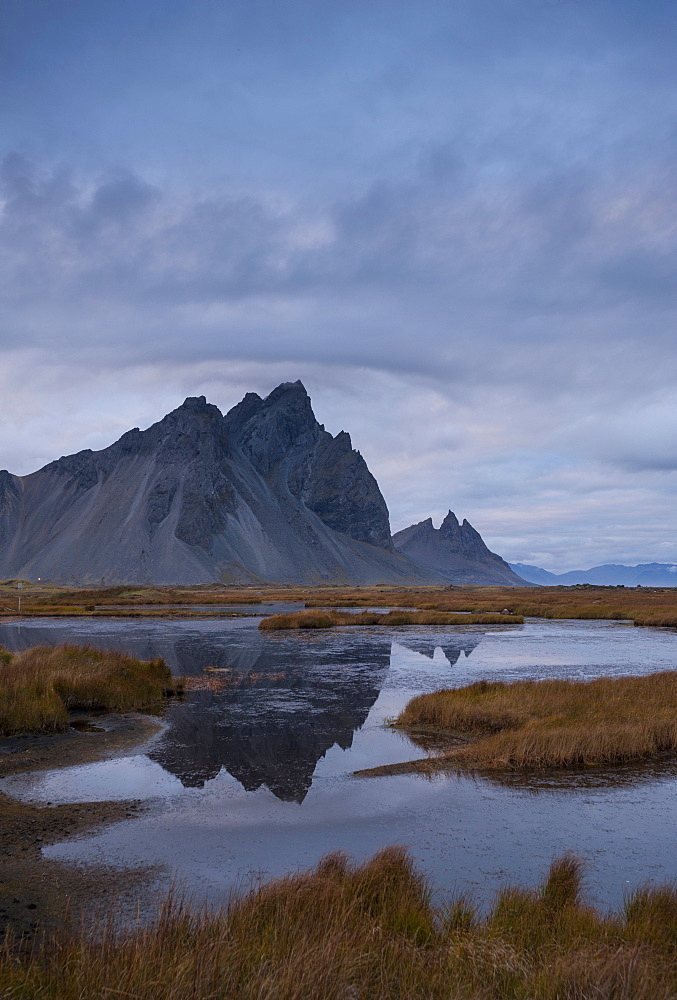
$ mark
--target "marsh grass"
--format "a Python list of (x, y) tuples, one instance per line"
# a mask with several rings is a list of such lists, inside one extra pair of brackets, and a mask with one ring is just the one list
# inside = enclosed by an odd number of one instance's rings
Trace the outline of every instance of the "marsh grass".
[(141, 661), (122, 653), (66, 644), (55, 647), (35, 647), (14, 655), (2, 650), (0, 654), (0, 737), (25, 732), (45, 732), (65, 730), (69, 723), (69, 711), (75, 709), (99, 709), (114, 712), (137, 710), (156, 711), (165, 697), (178, 691), (181, 682), (174, 678), (163, 660)]
[[(262, 600), (261, 596), (241, 591), (228, 591), (218, 586), (208, 589), (199, 586), (183, 588), (169, 587), (141, 587), (127, 586), (93, 589), (88, 588), (68, 589), (55, 587), (42, 590), (30, 583), (25, 593), (31, 604), (25, 607), (26, 612), (60, 611), (63, 606), (81, 610), (87, 606), (104, 608), (108, 606), (135, 608), (140, 605), (156, 605), (179, 604), (184, 605), (259, 604)], [(5, 595), (16, 599), (20, 592), (10, 588)]]
[(344, 626), (374, 626), (439, 625), (512, 624), (523, 624), (523, 618), (513, 615), (496, 613), (460, 614), (432, 611), (392, 611), (385, 613), (376, 613), (364, 612), (360, 614), (333, 610), (307, 610), (275, 615), (262, 619), (258, 628), (265, 630), (312, 629), (326, 629)]
[(586, 682), (562, 680), (521, 681), (512, 683), (481, 681), (463, 688), (439, 691), (413, 698), (396, 720), (396, 726), (456, 734), (463, 733), (475, 738), (470, 742), (420, 764), (422, 769), (464, 766), (483, 768), (539, 768), (612, 764), (653, 757), (665, 752), (677, 750), (677, 671), (666, 671), (642, 677), (602, 678)]
[(404, 850), (390, 847), (358, 867), (339, 854), (327, 857), (310, 873), (291, 875), (239, 895), (221, 912), (191, 910), (182, 900), (170, 897), (153, 923), (125, 931), (115, 930), (112, 922), (89, 931), (65, 932), (21, 951), (10, 934), (0, 952), (0, 994), (18, 1000), (80, 1000), (119, 996), (147, 1000), (433, 1000), (667, 1000), (677, 993), (677, 892), (673, 886), (639, 889), (617, 913), (603, 914), (589, 906), (583, 897), (581, 863), (569, 855), (555, 861), (538, 889), (510, 887), (501, 891), (484, 917), (470, 899), (463, 896), (436, 906), (429, 887)]
[[(391, 605), (443, 612), (478, 612), (495, 613), (507, 609), (515, 615), (547, 619), (610, 620), (627, 620), (639, 625), (660, 625), (677, 627), (677, 588), (570, 587), (536, 588), (521, 588), (458, 586), (450, 589), (430, 588), (338, 588), (331, 600), (340, 606)], [(305, 595), (306, 607), (326, 605), (328, 600), (319, 588)]]
[(253, 587), (216, 584), (179, 587), (165, 586), (145, 587), (133, 585), (94, 589), (61, 587), (24, 581), (24, 589), (19, 593), (15, 581), (0, 582), (0, 615), (16, 614), (18, 596), (23, 595), (22, 616), (52, 615), (77, 614), (106, 613), (151, 616), (172, 603), (186, 608), (191, 605), (250, 604), (280, 601), (304, 602), (306, 608), (349, 607), (400, 607), (444, 613), (473, 612), (495, 614), (507, 609), (514, 615), (550, 619), (627, 620), (639, 625), (677, 627), (677, 588), (571, 587), (527, 587), (521, 588), (466, 586), (440, 587), (398, 587), (379, 585), (366, 587), (269, 585)]
[(677, 627), (677, 613), (647, 613), (640, 614), (633, 618), (634, 625), (639, 626), (650, 626)]

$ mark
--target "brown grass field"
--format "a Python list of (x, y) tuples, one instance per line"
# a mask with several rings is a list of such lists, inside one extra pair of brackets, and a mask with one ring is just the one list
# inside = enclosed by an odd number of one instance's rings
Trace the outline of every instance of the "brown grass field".
[(138, 1000), (601, 1000), (667, 1000), (677, 995), (677, 887), (638, 888), (617, 912), (602, 914), (584, 901), (580, 862), (568, 855), (555, 861), (539, 889), (504, 888), (484, 916), (467, 896), (435, 905), (429, 886), (402, 849), (389, 848), (359, 867), (339, 855), (328, 856), (310, 873), (293, 874), (238, 896), (223, 912), (196, 911), (170, 897), (155, 922), (123, 931), (105, 925), (38, 939), (28, 949), (9, 933), (0, 952), (0, 995), (15, 1000), (99, 1000), (120, 997)]
[[(472, 739), (437, 756), (396, 768), (400, 770), (433, 771), (454, 768), (503, 769), (536, 769), (611, 764), (651, 758), (677, 750), (677, 671), (667, 671), (639, 677), (602, 678), (586, 682), (559, 680), (523, 681), (511, 683), (481, 681), (465, 687), (426, 694), (412, 699), (398, 717), (394, 725), (413, 731), (468, 735)], [(387, 766), (360, 773), (367, 774), (392, 773)]]
[(485, 613), (477, 614), (465, 614), (430, 611), (392, 611), (385, 613), (353, 613), (335, 611), (306, 610), (284, 614), (273, 615), (262, 619), (258, 628), (265, 630), (320, 629), (346, 626), (395, 626), (418, 625), (459, 625), (522, 624), (524, 620), (521, 616)]
[[(309, 587), (265, 585), (247, 587), (212, 584), (189, 587), (143, 587), (135, 585), (104, 588), (66, 588), (47, 584), (24, 582), (23, 589), (17, 590), (17, 581), (2, 581), (0, 585), (0, 616), (18, 616), (18, 597), (22, 597), (21, 617), (52, 616), (161, 616), (219, 614), (221, 605), (240, 605), (274, 601), (299, 601), (309, 608), (368, 607), (403, 607), (415, 610), (447, 613), (462, 612), (497, 614), (507, 609), (511, 614), (526, 617), (566, 619), (628, 620), (637, 625), (656, 625), (677, 627), (677, 588), (569, 587), (540, 588), (470, 587), (351, 587), (333, 586)], [(214, 609), (203, 612), (191, 608), (197, 604)], [(170, 605), (178, 605), (181, 610), (173, 610)]]
[(67, 729), (69, 722), (69, 711), (75, 709), (99, 709), (113, 712), (140, 711), (151, 712), (159, 710), (164, 698), (180, 689), (181, 682), (174, 678), (163, 660), (141, 661), (121, 653), (71, 645), (62, 645), (55, 647), (36, 647), (14, 655), (0, 649), (0, 736), (4, 737), (23, 732), (53, 732)]

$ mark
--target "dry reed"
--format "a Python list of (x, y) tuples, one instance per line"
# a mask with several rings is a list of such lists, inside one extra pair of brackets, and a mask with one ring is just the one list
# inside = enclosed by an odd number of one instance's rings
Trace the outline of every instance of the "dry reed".
[(421, 769), (467, 766), (482, 768), (541, 768), (616, 763), (653, 757), (664, 752), (677, 750), (677, 671), (667, 671), (640, 677), (602, 678), (586, 682), (562, 680), (521, 681), (512, 683), (481, 681), (466, 687), (418, 696), (410, 701), (396, 721), (397, 726), (473, 735), (474, 740), (421, 763)]
[(405, 607), (421, 611), (498, 613), (507, 608), (514, 615), (555, 619), (627, 620), (639, 625), (677, 626), (677, 588), (573, 587), (533, 587), (517, 588), (471, 586), (435, 587), (396, 587), (383, 585), (370, 587), (342, 587), (337, 586), (301, 587), (288, 585), (230, 586), (217, 584), (180, 587), (160, 586), (152, 587), (130, 586), (93, 589), (84, 588), (76, 589), (24, 582), (24, 588), (19, 594), (15, 581), (0, 582), (0, 615), (16, 613), (18, 606), (17, 598), (23, 594), (22, 615), (63, 614), (62, 606), (73, 613), (91, 613), (118, 606), (118, 613), (152, 614), (151, 609), (142, 606), (182, 605), (256, 604), (262, 601), (300, 601), (308, 608), (345, 607)]
[(459, 625), (522, 624), (524, 619), (514, 615), (495, 613), (459, 614), (431, 611), (392, 611), (385, 613), (374, 613), (364, 612), (360, 614), (333, 610), (308, 610), (275, 615), (262, 619), (258, 628), (265, 630), (318, 629), (349, 626)]
[(175, 693), (180, 687), (163, 660), (141, 661), (116, 651), (106, 651), (66, 644), (55, 647), (35, 647), (14, 655), (3, 651), (0, 655), (0, 737), (23, 732), (44, 732), (64, 730), (69, 724), (69, 709), (99, 709), (111, 711), (156, 711), (165, 696)]
[(223, 912), (195, 911), (170, 897), (155, 922), (126, 931), (114, 930), (112, 923), (89, 932), (63, 933), (21, 950), (10, 933), (0, 951), (0, 995), (17, 1000), (89, 1000), (118, 997), (147, 1000), (445, 1000), (667, 1000), (677, 995), (677, 890), (672, 886), (639, 889), (617, 913), (603, 914), (587, 905), (582, 895), (580, 862), (569, 855), (555, 861), (539, 889), (509, 888), (500, 891), (488, 913), (481, 917), (471, 899), (461, 896), (442, 906), (434, 906), (429, 886), (402, 849), (390, 848), (358, 867), (341, 855), (328, 856), (311, 873), (290, 875), (239, 896)]

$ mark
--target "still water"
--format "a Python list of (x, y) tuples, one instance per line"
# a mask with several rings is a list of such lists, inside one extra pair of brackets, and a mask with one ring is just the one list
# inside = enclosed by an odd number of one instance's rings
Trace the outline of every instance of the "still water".
[(484, 901), (505, 881), (537, 882), (553, 856), (570, 849), (586, 859), (590, 892), (599, 904), (616, 905), (635, 884), (677, 878), (677, 766), (671, 761), (651, 765), (519, 777), (395, 776), (367, 779), (353, 777), (356, 769), (421, 757), (424, 752), (409, 739), (383, 726), (414, 694), (488, 678), (509, 680), (551, 677), (579, 679), (674, 669), (677, 664), (677, 634), (668, 630), (634, 628), (626, 623), (528, 621), (524, 626), (344, 629), (317, 633), (260, 633), (257, 618), (204, 620), (46, 620), (0, 626), (0, 644), (12, 649), (68, 641), (124, 650), (143, 658), (163, 656), (176, 674), (219, 677), (206, 667), (228, 672), (230, 686), (220, 690), (196, 690), (170, 708), (164, 729), (150, 742), (128, 754), (97, 763), (8, 778), (0, 782), (1, 790), (32, 801), (57, 803), (136, 798), (148, 801), (147, 812), (87, 837), (47, 848), (47, 855), (67, 861), (128, 867), (159, 865), (167, 880), (181, 881), (196, 897), (222, 902), (234, 885), (314, 864), (324, 854), (341, 848), (360, 860), (387, 844), (405, 844), (440, 891), (470, 891)]

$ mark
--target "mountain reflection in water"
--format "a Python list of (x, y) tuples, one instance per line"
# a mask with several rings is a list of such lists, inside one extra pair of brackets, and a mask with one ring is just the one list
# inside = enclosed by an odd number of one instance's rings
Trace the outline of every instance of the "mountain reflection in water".
[[(280, 800), (302, 802), (310, 788), (317, 763), (333, 745), (349, 750), (356, 730), (362, 727), (380, 692), (390, 662), (392, 642), (388, 636), (361, 636), (358, 649), (315, 638), (297, 642), (296, 656), (290, 656), (289, 643), (260, 640), (258, 644), (225, 652), (222, 647), (200, 652), (206, 666), (227, 672), (226, 686), (220, 689), (189, 691), (185, 700), (170, 707), (167, 730), (147, 755), (189, 787), (201, 787), (224, 767), (249, 792), (265, 786)], [(467, 656), (480, 640), (461, 635), (457, 646), (445, 641), (444, 654), (453, 665), (463, 650)], [(437, 646), (420, 641), (410, 644), (399, 642), (432, 659)]]
[[(351, 748), (355, 731), (362, 727), (380, 692), (391, 661), (393, 631), (360, 629), (352, 633), (263, 634), (252, 620), (221, 625), (135, 626), (92, 628), (92, 622), (60, 622), (0, 625), (0, 645), (16, 651), (34, 646), (71, 642), (121, 650), (146, 660), (162, 655), (175, 674), (214, 681), (203, 689), (189, 690), (184, 699), (171, 705), (166, 715), (167, 729), (146, 751), (147, 756), (181, 781), (184, 786), (200, 788), (224, 768), (249, 792), (265, 786), (280, 800), (301, 803), (309, 791), (318, 762), (334, 744), (345, 750)], [(432, 660), (439, 649), (453, 667), (463, 652), (467, 657), (482, 639), (481, 633), (449, 633), (437, 629), (424, 635), (397, 630), (397, 643)]]

